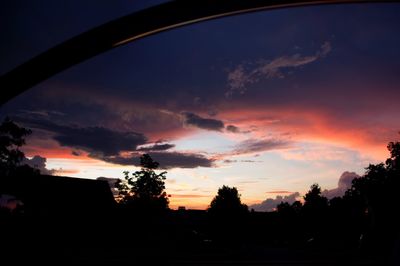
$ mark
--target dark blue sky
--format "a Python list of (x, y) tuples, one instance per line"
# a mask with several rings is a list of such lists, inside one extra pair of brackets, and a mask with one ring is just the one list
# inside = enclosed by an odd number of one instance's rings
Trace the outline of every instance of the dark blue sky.
[(168, 1), (162, 0), (151, 0), (141, 1), (119, 0), (115, 1), (95, 0), (76, 1), (66, 0), (55, 1), (47, 0), (32, 1), (22, 0), (15, 1), (8, 1), (0, 3), (0, 27), (4, 40), (1, 44), (0, 49), (2, 61), (0, 65), (0, 73), (4, 73), (12, 68), (38, 54), (66, 40), (97, 26), (117, 18), (148, 7)]

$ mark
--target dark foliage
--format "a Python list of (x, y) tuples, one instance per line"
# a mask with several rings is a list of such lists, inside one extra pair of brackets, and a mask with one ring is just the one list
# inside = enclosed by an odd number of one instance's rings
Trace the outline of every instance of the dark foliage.
[(21, 165), (21, 163), (25, 157), (24, 153), (19, 148), (25, 144), (25, 137), (32, 133), (32, 131), (19, 126), (10, 119), (6, 118), (0, 126), (0, 177), (6, 177), (15, 175), (38, 174), (38, 171), (26, 165)]
[(233, 187), (224, 186), (218, 190), (218, 193), (211, 202), (208, 211), (211, 213), (228, 215), (226, 214), (242, 214), (248, 212), (248, 207), (244, 204), (241, 203), (240, 195), (239, 194), (237, 188)]
[(165, 191), (165, 176), (167, 172), (162, 172), (158, 174), (153, 170), (158, 169), (159, 163), (155, 161), (148, 154), (144, 154), (140, 157), (141, 169), (142, 170), (133, 172), (131, 177), (128, 171), (124, 172), (125, 176), (124, 181), (120, 180), (117, 184), (121, 198), (120, 203), (125, 206), (143, 211), (151, 211), (164, 210), (168, 209), (168, 203), (169, 203), (167, 195)]

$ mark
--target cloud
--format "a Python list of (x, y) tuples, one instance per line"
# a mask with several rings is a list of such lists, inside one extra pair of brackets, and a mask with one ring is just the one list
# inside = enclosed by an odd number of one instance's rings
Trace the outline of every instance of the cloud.
[(232, 133), (240, 133), (240, 129), (237, 127), (233, 125), (228, 125), (227, 127), (226, 125), (226, 130)]
[(250, 65), (253, 66), (247, 69), (242, 65), (237, 66), (237, 67), (227, 75), (229, 90), (225, 94), (226, 97), (230, 97), (235, 93), (244, 94), (247, 89), (247, 85), (255, 83), (259, 81), (263, 78), (268, 79), (281, 78), (285, 78), (284, 70), (294, 69), (311, 63), (324, 57), (332, 50), (330, 42), (326, 41), (321, 46), (319, 50), (314, 55), (304, 56), (298, 53), (290, 56), (284, 56), (278, 57), (272, 60), (260, 60), (257, 62)]
[(30, 159), (25, 157), (21, 163), (21, 164), (25, 164), (31, 167), (39, 170), (41, 174), (46, 175), (52, 175), (56, 173), (57, 172), (54, 168), (50, 170), (46, 168), (46, 163), (47, 159), (38, 155), (36, 155)]
[(287, 191), (283, 190), (278, 190), (274, 191), (268, 191), (265, 193), (276, 194), (293, 194), (294, 192)]
[(125, 150), (135, 150), (138, 145), (146, 143), (147, 140), (145, 136), (139, 133), (131, 132), (120, 132), (101, 127), (88, 127), (84, 128), (62, 127), (63, 130), (56, 132), (54, 139), (58, 141), (61, 146), (66, 146), (84, 150), (97, 153), (100, 152), (107, 156), (108, 155), (116, 155)]
[[(87, 151), (89, 157), (114, 164), (139, 166), (139, 159), (141, 152), (147, 152), (155, 160), (159, 162), (162, 169), (181, 168), (213, 167), (214, 159), (211, 159), (201, 154), (186, 152), (163, 152), (175, 146), (167, 143), (164, 144), (156, 143), (149, 146), (145, 146), (147, 139), (143, 134), (132, 132), (121, 132), (102, 127), (76, 127), (56, 124), (49, 121), (43, 120), (24, 119), (23, 123), (31, 125), (34, 128), (38, 128), (46, 130), (52, 133), (52, 138), (58, 142), (62, 146), (67, 146), (72, 148)], [(73, 155), (79, 155), (79, 152), (73, 150)], [(213, 119), (203, 119), (206, 125), (207, 121)], [(201, 125), (202, 119), (197, 119)], [(211, 127), (212, 123), (208, 124)]]
[(262, 211), (266, 212), (275, 211), (278, 204), (282, 202), (287, 202), (291, 204), (296, 201), (300, 197), (300, 193), (299, 192), (295, 192), (291, 194), (286, 196), (277, 195), (275, 199), (271, 198), (268, 198), (264, 201), (258, 204), (250, 205), (249, 207), (250, 209), (254, 209), (256, 211)]
[(233, 150), (233, 154), (237, 155), (240, 154), (254, 153), (259, 152), (273, 150), (288, 148), (290, 146), (290, 142), (289, 141), (274, 139), (260, 139), (262, 140), (254, 139), (249, 139), (239, 143)]
[(61, 112), (52, 110), (26, 110), (22, 109), (24, 110), (20, 110), (20, 112), (30, 115), (38, 117), (44, 117), (49, 118), (51, 116), (55, 115), (60, 116), (64, 116), (65, 114)]
[(21, 163), (21, 164), (25, 164), (31, 167), (39, 170), (42, 175), (67, 175), (80, 173), (78, 169), (65, 169), (61, 168), (57, 169), (48, 169), (46, 166), (47, 159), (44, 157), (38, 155), (36, 155), (31, 158), (32, 159), (26, 158), (25, 157)]
[(250, 163), (258, 162), (262, 162), (263, 161), (248, 160), (236, 160), (226, 159), (222, 161), (225, 163), (235, 163), (239, 162)]
[[(156, 161), (160, 163), (160, 169), (183, 168), (211, 167), (215, 166), (214, 165), (214, 159), (208, 158), (201, 154), (190, 153), (170, 152), (149, 152), (148, 154)], [(131, 156), (97, 156), (93, 158), (102, 160), (108, 162), (116, 164), (125, 165), (131, 165), (138, 166), (140, 165), (139, 160), (140, 154), (135, 154)]]
[(71, 154), (75, 156), (79, 156), (82, 154), (78, 151), (72, 151)]
[(175, 168), (186, 168), (207, 167), (213, 167), (214, 159), (208, 158), (201, 154), (190, 153), (168, 152), (151, 152), (150, 155), (155, 160), (160, 163), (160, 167), (164, 169)]
[(188, 112), (183, 112), (182, 114), (184, 117), (184, 123), (187, 125), (194, 126), (202, 129), (216, 131), (223, 131), (221, 130), (225, 128), (224, 123), (220, 120), (208, 118), (204, 118), (196, 114)]
[(102, 154), (106, 156), (118, 155), (122, 151), (128, 150), (129, 151), (136, 150), (137, 146), (141, 145), (146, 143), (147, 139), (143, 134), (130, 131), (120, 132), (122, 131), (116, 131), (103, 127), (85, 127), (71, 126), (56, 124), (46, 120), (28, 119), (23, 119), (22, 122), (33, 128), (37, 128), (49, 131), (53, 134), (52, 138), (58, 142), (62, 146), (67, 146), (72, 148), (79, 149), (89, 152), (89, 154)]
[(141, 151), (162, 151), (170, 149), (176, 147), (174, 146), (176, 145), (167, 143), (163, 144), (159, 144), (158, 143), (148, 146), (141, 147), (136, 150)]
[(351, 187), (353, 179), (361, 177), (359, 175), (354, 172), (350, 172), (346, 171), (340, 176), (338, 183), (338, 187), (330, 190), (324, 190), (321, 194), (329, 199), (336, 197), (340, 197), (344, 195), (347, 190)]

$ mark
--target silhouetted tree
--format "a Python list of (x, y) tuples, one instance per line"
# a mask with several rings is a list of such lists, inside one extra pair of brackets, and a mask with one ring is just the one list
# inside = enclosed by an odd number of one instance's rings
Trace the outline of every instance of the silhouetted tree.
[(355, 205), (359, 207), (359, 212), (363, 212), (368, 218), (368, 226), (363, 235), (364, 243), (369, 252), (378, 250), (381, 252), (387, 252), (388, 246), (397, 238), (399, 242), (400, 234), (398, 228), (398, 224), (400, 223), (398, 201), (398, 192), (400, 188), (400, 142), (390, 142), (387, 147), (390, 153), (390, 156), (385, 163), (371, 164), (366, 168), (366, 173), (361, 178), (353, 179), (352, 186), (346, 193), (345, 198), (347, 198)]
[(285, 215), (289, 215), (290, 216), (294, 215), (299, 214), (303, 206), (303, 205), (300, 201), (296, 201), (291, 204), (287, 202), (281, 202), (281, 203), (277, 205), (277, 209), (278, 213)]
[(245, 231), (248, 213), (248, 207), (241, 202), (240, 195), (236, 187), (229, 187), (224, 185), (222, 188), (219, 188), (218, 192), (211, 202), (208, 211), (211, 219), (212, 227), (212, 234), (218, 244), (219, 243), (224, 247), (229, 247), (233, 249), (238, 248), (246, 235)]
[(209, 212), (214, 213), (238, 214), (247, 213), (248, 209), (247, 205), (241, 203), (240, 196), (236, 187), (229, 187), (224, 185), (223, 187), (218, 190), (218, 194), (214, 197), (210, 204)]
[(317, 211), (319, 210), (326, 209), (328, 205), (328, 201), (327, 198), (321, 195), (321, 190), (320, 186), (316, 183), (312, 185), (311, 184), (310, 190), (305, 194), (304, 199), (305, 200), (304, 207), (305, 209), (309, 209), (313, 211)]
[(287, 243), (295, 239), (300, 237), (298, 236), (302, 233), (299, 229), (300, 223), (300, 213), (302, 209), (302, 204), (300, 201), (296, 201), (291, 204), (287, 202), (282, 202), (277, 205), (277, 210), (279, 222), (278, 224), (279, 228), (279, 240)]
[(26, 165), (21, 165), (21, 163), (25, 157), (23, 152), (19, 148), (25, 144), (25, 137), (32, 133), (31, 130), (21, 127), (16, 124), (9, 118), (5, 118), (5, 119), (0, 126), (0, 176), (3, 177), (20, 174), (28, 174), (39, 173), (38, 171)]
[(319, 185), (315, 183), (315, 184), (311, 185), (310, 190), (305, 194), (304, 199), (305, 201), (302, 209), (302, 213), (304, 217), (305, 227), (309, 238), (315, 241), (321, 238), (325, 228), (324, 228), (327, 221), (328, 203), (327, 198), (321, 195), (321, 189)]
[(146, 210), (164, 210), (168, 208), (168, 199), (165, 191), (165, 176), (167, 172), (164, 171), (158, 174), (153, 170), (158, 169), (159, 163), (155, 161), (147, 154), (143, 154), (140, 158), (141, 170), (133, 172), (131, 177), (128, 171), (123, 172), (125, 176), (124, 181), (120, 180), (117, 184), (117, 187), (121, 196), (120, 204), (121, 203), (125, 205), (133, 207), (137, 209)]

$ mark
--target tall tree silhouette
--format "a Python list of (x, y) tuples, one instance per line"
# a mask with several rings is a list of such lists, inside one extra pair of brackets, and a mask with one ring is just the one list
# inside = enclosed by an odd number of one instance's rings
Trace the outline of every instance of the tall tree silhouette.
[(21, 174), (37, 174), (40, 172), (26, 165), (21, 165), (21, 163), (25, 157), (24, 153), (19, 148), (25, 144), (25, 137), (32, 133), (32, 131), (19, 126), (10, 119), (6, 117), (0, 126), (0, 176), (4, 177)]
[(166, 172), (165, 171), (158, 174), (154, 171), (159, 167), (159, 163), (155, 161), (147, 154), (143, 154), (140, 158), (141, 170), (133, 172), (131, 177), (129, 175), (129, 171), (125, 171), (124, 181), (120, 180), (117, 184), (121, 198), (120, 203), (137, 209), (146, 210), (164, 210), (168, 208), (168, 203), (169, 203), (165, 189)]
[(315, 240), (321, 239), (323, 230), (324, 232), (324, 227), (327, 221), (328, 203), (327, 198), (321, 195), (321, 189), (319, 185), (315, 183), (315, 184), (311, 185), (310, 189), (304, 197), (305, 202), (304, 203), (302, 210), (304, 216), (307, 234), (310, 239)]

